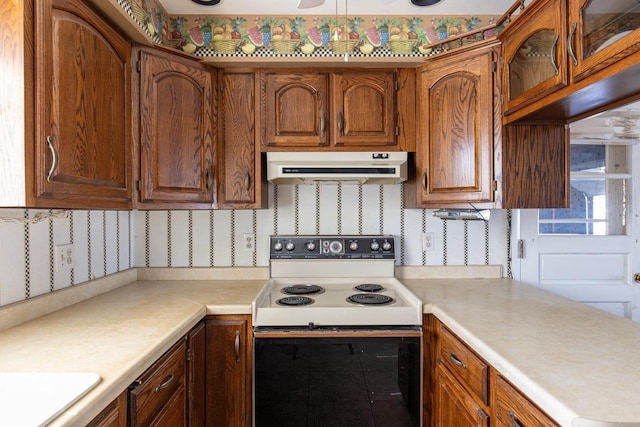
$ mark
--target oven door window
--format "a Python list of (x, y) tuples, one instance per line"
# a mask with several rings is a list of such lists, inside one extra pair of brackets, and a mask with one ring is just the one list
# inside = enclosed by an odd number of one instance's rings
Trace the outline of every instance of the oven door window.
[(314, 338), (256, 338), (254, 347), (255, 375), (255, 427), (279, 426), (324, 426), (337, 425), (401, 427), (420, 426), (421, 393), (420, 337), (340, 338)]

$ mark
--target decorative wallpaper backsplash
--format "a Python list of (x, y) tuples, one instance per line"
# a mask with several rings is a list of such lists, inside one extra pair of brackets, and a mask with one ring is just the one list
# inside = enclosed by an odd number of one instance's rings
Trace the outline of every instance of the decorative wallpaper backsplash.
[[(353, 56), (420, 56), (432, 54), (449, 46), (443, 45), (434, 50), (430, 44), (492, 24), (495, 17), (489, 16), (349, 16), (257, 16), (253, 15), (241, 16), (210, 15), (200, 16), (169, 16), (158, 0), (120, 0), (121, 4), (150, 36), (159, 42), (201, 56), (238, 56), (242, 57), (287, 56), (339, 56), (347, 53)], [(494, 30), (488, 30), (463, 41), (472, 42), (495, 36)]]
[[(391, 234), (397, 238), (397, 265), (407, 266), (476, 265), (502, 265), (505, 276), (508, 271), (508, 224), (507, 211), (493, 210), (489, 221), (446, 221), (433, 217), (430, 210), (403, 208), (404, 185), (269, 185), (270, 207), (262, 210), (181, 210), (147, 211), (68, 211), (62, 213), (29, 209), (0, 209), (0, 306), (48, 293), (133, 267), (208, 267), (268, 266), (268, 237), (273, 234)], [(74, 252), (74, 266), (71, 270), (55, 271), (55, 246), (72, 243)], [(247, 252), (242, 243), (245, 232), (256, 235), (256, 252)], [(422, 232), (434, 232), (434, 247), (432, 251), (423, 251)], [(45, 219), (34, 223), (41, 214)]]

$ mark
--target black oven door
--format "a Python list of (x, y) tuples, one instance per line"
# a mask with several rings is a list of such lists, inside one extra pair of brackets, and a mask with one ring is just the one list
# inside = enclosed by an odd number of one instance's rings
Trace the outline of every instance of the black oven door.
[(396, 330), (316, 330), (312, 332), (296, 331), (273, 331), (256, 329), (254, 341), (254, 423), (255, 427), (352, 426), (409, 427), (420, 426), (421, 410), (421, 337), (420, 328), (409, 327)]

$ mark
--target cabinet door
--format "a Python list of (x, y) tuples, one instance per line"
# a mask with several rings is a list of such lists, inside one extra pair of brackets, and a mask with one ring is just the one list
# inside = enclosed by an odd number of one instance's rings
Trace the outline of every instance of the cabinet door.
[(500, 34), (505, 70), (503, 70), (503, 112), (507, 115), (522, 108), (567, 85), (568, 80), (566, 42), (566, 0), (540, 0), (529, 5), (522, 15), (511, 24)]
[(219, 134), (217, 180), (218, 186), (219, 206), (223, 208), (260, 208), (266, 206), (266, 187), (264, 193), (262, 186), (262, 167), (260, 159), (260, 150), (256, 147), (255, 132), (256, 113), (255, 104), (255, 72), (247, 71), (225, 70), (220, 76), (220, 88), (221, 94), (219, 106), (221, 113), (221, 125)]
[(434, 61), (420, 69), (418, 77), (419, 102), (418, 107), (419, 133), (417, 147), (418, 178), (421, 182), (417, 187), (418, 203), (424, 206), (445, 206), (458, 203), (471, 203), (493, 201), (493, 146), (494, 136), (493, 115), (494, 71), (493, 48), (485, 48)]
[(141, 71), (140, 114), (140, 202), (161, 202), (194, 203), (209, 207), (213, 202), (213, 165), (214, 137), (212, 72), (196, 62), (164, 53), (142, 50), (140, 54)]
[(36, 204), (46, 206), (85, 207), (129, 207), (131, 199), (131, 111), (130, 107), (131, 73), (130, 66), (131, 48), (127, 41), (108, 25), (85, 2), (77, 0), (45, 0), (35, 2), (36, 115), (35, 120), (35, 186)]
[(435, 426), (442, 427), (489, 427), (489, 417), (480, 405), (462, 387), (440, 363), (436, 368), (435, 377)]
[(604, 0), (580, 0), (569, 2), (569, 16), (570, 34), (568, 42), (572, 81), (578, 81), (594, 73), (617, 63), (631, 54), (639, 51), (640, 33), (640, 3), (635, 0), (622, 0), (618, 1)]
[(206, 426), (211, 427), (250, 427), (252, 422), (251, 409), (252, 402), (251, 395), (252, 374), (251, 365), (252, 346), (250, 316), (209, 316), (206, 321), (206, 342), (207, 384), (206, 388), (207, 416)]
[(188, 427), (205, 427), (206, 401), (206, 334), (204, 322), (199, 322), (187, 335), (187, 371), (186, 369)]
[(271, 147), (288, 147), (292, 148), (325, 146), (329, 145), (328, 128), (328, 77), (327, 73), (267, 71), (263, 73), (262, 79), (263, 101), (262, 109), (263, 125), (263, 148), (267, 150)]
[(124, 391), (99, 414), (91, 421), (87, 425), (87, 427), (127, 427), (127, 391)]
[(395, 72), (340, 72), (332, 74), (332, 118), (335, 125), (331, 127), (333, 145), (340, 147), (365, 148), (396, 146)]

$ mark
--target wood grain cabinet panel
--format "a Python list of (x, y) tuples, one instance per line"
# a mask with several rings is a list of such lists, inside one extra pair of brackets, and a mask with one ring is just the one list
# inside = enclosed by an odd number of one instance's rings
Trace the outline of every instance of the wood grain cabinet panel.
[(357, 72), (337, 72), (332, 74), (332, 108), (331, 115), (336, 124), (331, 126), (333, 145), (343, 147), (361, 147), (366, 146), (375, 147), (396, 146), (395, 72), (371, 72), (359, 71)]
[(329, 142), (328, 129), (329, 111), (328, 100), (329, 74), (321, 72), (295, 72), (265, 71), (262, 76), (262, 88), (264, 99), (262, 111), (264, 135), (263, 140), (263, 147), (286, 147), (291, 148), (328, 146)]
[(166, 53), (143, 49), (140, 53), (140, 170), (139, 201), (144, 204), (160, 203), (164, 209), (171, 205), (179, 207), (211, 207), (214, 200), (214, 182), (213, 157), (215, 148), (214, 115), (213, 71), (195, 61)]
[(433, 61), (418, 70), (417, 83), (419, 96), (417, 117), (418, 123), (418, 136), (416, 150), (417, 205), (424, 207), (444, 207), (460, 205), (468, 208), (470, 203), (492, 203), (494, 199), (494, 141), (499, 135), (499, 129), (494, 126), (494, 104), (496, 48), (490, 45)]
[(129, 43), (84, 2), (76, 0), (45, 0), (35, 2), (35, 139), (34, 184), (36, 205), (70, 207), (130, 207), (131, 195), (131, 109), (130, 105), (131, 79), (131, 49)]
[(87, 425), (87, 427), (127, 427), (127, 391), (124, 391), (91, 421)]
[(498, 374), (493, 377), (495, 400), (492, 406), (495, 413), (494, 422), (496, 427), (559, 427), (556, 423), (534, 404), (516, 388)]
[(256, 143), (256, 136), (255, 125), (258, 119), (256, 115), (256, 98), (255, 94), (256, 74), (253, 70), (249, 71), (227, 69), (219, 72), (220, 102), (218, 103), (220, 111), (219, 143), (217, 149), (217, 167), (218, 207), (223, 208), (262, 208), (267, 206), (267, 199), (268, 191), (266, 183), (262, 177), (262, 165), (259, 147)]
[(251, 359), (252, 351), (252, 333), (250, 315), (221, 315), (219, 316), (208, 316), (205, 321), (206, 325), (206, 362), (207, 366), (206, 377), (206, 393), (207, 415), (206, 426), (211, 427), (250, 427), (252, 423), (252, 393), (251, 389), (252, 379)]
[(186, 377), (186, 382), (188, 427), (204, 427), (206, 419), (206, 332), (204, 322), (200, 322), (187, 334)]
[(484, 410), (473, 398), (453, 377), (441, 364), (437, 365), (435, 375), (435, 415), (434, 426), (441, 427), (489, 427), (489, 416)]

